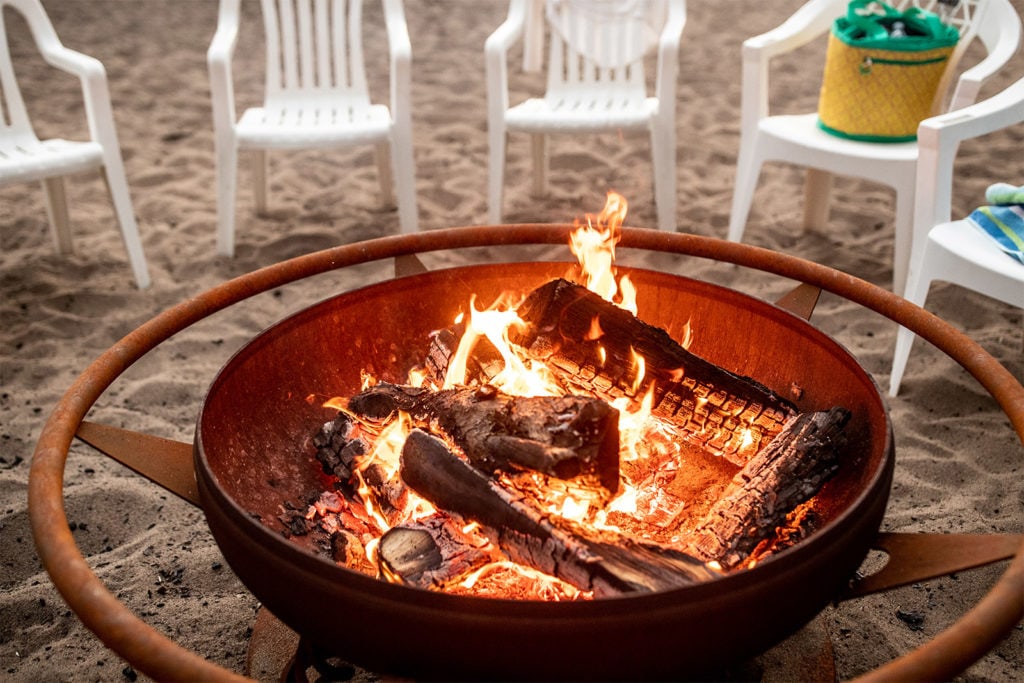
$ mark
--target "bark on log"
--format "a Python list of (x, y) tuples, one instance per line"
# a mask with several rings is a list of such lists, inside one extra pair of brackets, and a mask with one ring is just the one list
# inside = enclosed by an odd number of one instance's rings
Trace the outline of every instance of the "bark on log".
[(827, 411), (801, 414), (788, 422), (784, 430), (759, 452), (734, 478), (730, 486), (692, 533), (689, 550), (694, 556), (707, 561), (716, 560), (727, 570), (738, 566), (783, 523), (787, 515), (799, 505), (811, 499), (838, 469), (846, 440), (843, 430), (850, 417), (849, 411), (838, 407)]
[(349, 399), (348, 410), (375, 419), (382, 419), (398, 410), (409, 413), (416, 423), (434, 425), (456, 443), (476, 467), (488, 473), (515, 467), (531, 469), (561, 479), (574, 479), (591, 489), (602, 491), (605, 498), (616, 492), (619, 482), (619, 456), (618, 411), (599, 399), (574, 396), (554, 397), (515, 397), (504, 395), (488, 385), (475, 389), (454, 389), (439, 391), (386, 384), (379, 384)]
[(717, 575), (705, 565), (677, 551), (645, 545), (620, 537), (593, 540), (558, 526), (549, 518), (505, 489), (495, 480), (452, 453), (442, 440), (418, 429), (410, 433), (402, 452), (401, 475), (406, 484), (440, 508), (480, 522), (496, 532), (498, 544), (513, 560), (546, 572), (596, 596), (607, 596), (638, 592), (651, 592), (687, 585), (712, 578)]
[[(680, 427), (685, 439), (706, 451), (742, 466), (760, 447), (781, 430), (786, 420), (797, 412), (793, 404), (751, 378), (738, 376), (687, 351), (663, 330), (650, 325), (581, 286), (565, 280), (554, 280), (534, 290), (516, 310), (528, 326), (510, 330), (510, 339), (532, 357), (556, 368), (571, 391), (589, 395), (595, 393), (609, 400), (625, 395), (640, 397), (654, 384), (654, 414)], [(638, 369), (633, 352), (645, 358), (643, 379), (638, 381)]]

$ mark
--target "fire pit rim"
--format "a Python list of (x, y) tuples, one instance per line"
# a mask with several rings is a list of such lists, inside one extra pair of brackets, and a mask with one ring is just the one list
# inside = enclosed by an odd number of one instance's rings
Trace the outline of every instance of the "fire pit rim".
[[(29, 512), (36, 549), (53, 582), (80, 619), (109, 646), (136, 667), (157, 678), (175, 677), (243, 680), (238, 675), (208, 661), (155, 631), (115, 598), (92, 571), (74, 542), (63, 506), (63, 471), (74, 434), (93, 403), (126, 368), (171, 336), (219, 310), (270, 289), (328, 271), (387, 258), (470, 247), (533, 244), (564, 244), (572, 225), (524, 224), (455, 228), (376, 239), (305, 255), (235, 278), (159, 314), (104, 352), (78, 377), (55, 408), (42, 431), (32, 461), (29, 483)], [(800, 258), (749, 245), (685, 233), (661, 233), (651, 229), (624, 228), (622, 247), (681, 254), (744, 266), (815, 285), (865, 307), (903, 325), (929, 341), (971, 373), (1002, 407), (1017, 434), (1024, 440), (1024, 386), (969, 337), (919, 307), (858, 278)], [(1024, 546), (1007, 570), (982, 600), (953, 625), (923, 645), (876, 669), (873, 674), (916, 678), (945, 678), (960, 672), (997, 642), (1019, 620), (1021, 611), (1015, 603), (1024, 584)], [(963, 655), (950, 662), (945, 654), (950, 647), (958, 647)]]

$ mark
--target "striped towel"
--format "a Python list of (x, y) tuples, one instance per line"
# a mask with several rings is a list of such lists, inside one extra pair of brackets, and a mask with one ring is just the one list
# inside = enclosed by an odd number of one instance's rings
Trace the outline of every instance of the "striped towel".
[(1024, 205), (1005, 205), (983, 206), (971, 212), (968, 220), (976, 225), (993, 238), (1002, 250), (1024, 264)]

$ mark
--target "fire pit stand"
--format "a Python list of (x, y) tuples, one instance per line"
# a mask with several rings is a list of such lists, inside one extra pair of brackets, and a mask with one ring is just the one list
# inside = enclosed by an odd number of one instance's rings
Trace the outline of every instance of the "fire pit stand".
[[(68, 452), (76, 433), (86, 440), (90, 428), (82, 420), (100, 395), (134, 362), (174, 334), (216, 312), (255, 295), (324, 272), (384, 259), (415, 263), (415, 254), (464, 248), (535, 244), (566, 244), (572, 225), (518, 225), (460, 228), (377, 239), (302, 256), (236, 278), (158, 315), (106, 351), (77, 379), (54, 410), (40, 436), (32, 463), (29, 485), (29, 511), (36, 548), (56, 587), (77, 615), (104, 643), (136, 668), (156, 679), (242, 680), (239, 675), (212, 664), (156, 632), (118, 601), (92, 572), (73, 539), (63, 505), (63, 474)], [(825, 290), (866, 307), (916, 332), (953, 358), (980, 382), (1007, 414), (1017, 434), (1024, 440), (1024, 388), (1010, 373), (963, 334), (918, 307), (890, 293), (851, 276), (797, 258), (745, 245), (692, 235), (625, 228), (619, 247), (700, 257), (772, 273)], [(878, 545), (891, 551), (890, 566), (855, 589), (857, 595), (961, 569), (1017, 552), (1012, 563), (987, 595), (954, 625), (924, 645), (868, 674), (864, 678), (947, 679), (964, 670), (1001, 640), (1024, 617), (1024, 547), (1014, 535), (951, 539), (976, 545), (931, 555), (935, 565), (922, 572), (895, 562), (902, 544), (909, 544), (920, 555), (920, 548), (943, 542), (927, 535), (880, 534)], [(166, 462), (171, 481), (167, 484), (142, 461), (134, 466), (186, 499), (195, 495), (195, 483), (172, 462), (189, 458), (177, 443), (128, 432), (112, 438), (138, 440), (158, 449), (143, 460)]]

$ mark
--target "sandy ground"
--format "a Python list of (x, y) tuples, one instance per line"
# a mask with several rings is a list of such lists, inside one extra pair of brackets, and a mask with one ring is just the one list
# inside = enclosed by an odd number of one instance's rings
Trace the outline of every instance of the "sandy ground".
[[(77, 0), (45, 3), (65, 45), (99, 58), (107, 67), (114, 112), (153, 285), (147, 292), (135, 288), (101, 177), (83, 173), (67, 183), (76, 253), (62, 257), (52, 246), (38, 184), (0, 187), (0, 559), (0, 678), (13, 681), (134, 679), (135, 672), (81, 624), (56, 591), (35, 555), (27, 513), (27, 483), (34, 444), (51, 409), (77, 375), (114, 342), (152, 316), (230, 278), (299, 254), (398, 232), (397, 213), (379, 202), (372, 150), (291, 152), (272, 156), (269, 214), (254, 215), (247, 165), (241, 171), (235, 259), (216, 255), (212, 122), (205, 54), (218, 14), (214, 1)], [(77, 545), (111, 592), (153, 627), (217, 664), (241, 672), (258, 603), (227, 567), (198, 510), (83, 445), (74, 445), (66, 467), (64, 501)], [(900, 396), (890, 402), (899, 459), (883, 530), (912, 532), (1024, 532), (1021, 446), (995, 402), (963, 369), (924, 342), (914, 347)], [(407, 11), (413, 47), (413, 126), (421, 229), (428, 230), (486, 222), (486, 100), (481, 46), (503, 18), (504, 2), (408, 0)], [(724, 238), (739, 138), (740, 42), (781, 22), (800, 5), (794, 0), (771, 3), (731, 0), (691, 4), (680, 60), (678, 111), (678, 231)], [(90, 419), (190, 443), (196, 412), (211, 378), (234, 350), (265, 326), (330, 294), (391, 276), (390, 264), (372, 264), (278, 289), (234, 307), (177, 335), (132, 367), (98, 400)], [(838, 179), (829, 228), (801, 233), (802, 174), (795, 168), (770, 164), (762, 176), (746, 236), (749, 242), (820, 262), (887, 288), (891, 282), (893, 195), (886, 187), (867, 181)], [(549, 194), (541, 199), (529, 196), (529, 146), (522, 136), (510, 141), (504, 219), (508, 222), (563, 222), (599, 209), (609, 188), (630, 199), (629, 225), (655, 226), (649, 143), (643, 136), (609, 134), (553, 140)], [(839, 678), (854, 678), (933, 638), (986, 593), (1005, 563), (831, 606), (820, 618), (833, 645)], [(1019, 378), (1024, 378), (1021, 311), (955, 287), (934, 286), (926, 307), (966, 332)], [(10, 19), (12, 49), (39, 136), (79, 137), (85, 129), (78, 83), (42, 64), (18, 19)], [(991, 181), (1024, 182), (1024, 129), (1019, 127), (964, 144), (957, 166), (954, 214), (961, 216), (980, 203)], [(886, 387), (897, 325), (848, 301), (826, 294), (811, 321), (848, 348), (881, 385)], [(793, 286), (790, 282), (718, 263), (626, 253), (623, 263), (679, 272), (772, 300)], [(773, 67), (780, 110), (814, 107), (823, 49), (816, 45)], [(1019, 681), (1024, 667), (1024, 635), (1019, 627), (962, 675), (964, 680)], [(234, 71), (239, 110), (260, 98), (262, 55), (256, 21), (244, 25)], [(377, 97), (387, 92), (379, 5), (369, 2), (368, 70)], [(981, 93), (993, 94), (1024, 72), (1021, 53)], [(543, 79), (513, 70), (514, 98), (536, 91)], [(464, 256), (451, 254), (436, 263), (460, 263)]]

